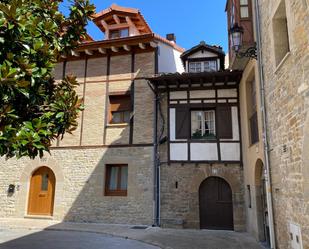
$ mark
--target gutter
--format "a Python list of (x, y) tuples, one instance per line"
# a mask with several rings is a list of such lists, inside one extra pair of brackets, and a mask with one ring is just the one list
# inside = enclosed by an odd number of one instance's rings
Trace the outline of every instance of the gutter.
[(262, 60), (263, 56), (262, 49), (261, 30), (260, 23), (260, 12), (258, 0), (255, 0), (255, 13), (256, 21), (255, 19), (256, 30), (257, 50), (257, 54), (258, 58), (257, 59), (259, 72), (260, 82), (261, 111), (262, 117), (262, 128), (263, 136), (264, 152), (264, 156), (265, 168), (264, 173), (266, 188), (267, 207), (268, 215), (268, 220), (270, 232), (270, 243), (271, 249), (276, 249), (275, 231), (274, 227), (273, 208), (273, 201), (271, 183), (270, 161), (269, 158), (269, 147), (267, 127), (267, 116), (265, 104), (266, 100), (265, 91), (265, 86), (263, 65)]

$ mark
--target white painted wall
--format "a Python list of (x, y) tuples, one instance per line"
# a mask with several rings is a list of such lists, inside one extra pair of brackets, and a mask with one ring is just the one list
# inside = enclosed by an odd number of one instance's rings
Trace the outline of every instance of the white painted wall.
[(204, 51), (202, 54), (202, 51), (197, 51), (196, 53), (192, 54), (189, 56), (188, 57), (189, 59), (198, 58), (204, 58), (213, 57), (217, 57), (218, 55), (214, 53), (208, 51)]
[(188, 152), (188, 147), (187, 143), (173, 143), (171, 144), (170, 145), (170, 160), (179, 161), (183, 161), (188, 160), (188, 155), (187, 150)]
[(190, 156), (192, 161), (213, 161), (218, 160), (218, 156), (217, 143), (191, 143), (190, 152), (191, 153)]
[(239, 161), (240, 159), (240, 144), (238, 143), (220, 143), (221, 160), (228, 161)]
[(170, 46), (165, 44), (165, 43), (160, 42), (158, 45), (159, 49), (158, 62), (158, 69), (159, 73), (173, 73), (177, 72), (182, 73), (184, 72), (184, 67), (180, 58), (181, 52), (178, 51)]

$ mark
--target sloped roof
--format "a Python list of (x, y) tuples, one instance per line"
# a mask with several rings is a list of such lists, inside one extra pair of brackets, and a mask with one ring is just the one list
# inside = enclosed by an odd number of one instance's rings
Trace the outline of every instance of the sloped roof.
[(201, 50), (205, 50), (216, 54), (220, 57), (223, 56), (224, 58), (225, 54), (221, 47), (217, 46), (213, 46), (206, 44), (203, 40), (201, 43), (196, 46), (195, 46), (188, 50), (184, 52), (181, 56), (181, 58), (183, 61), (187, 59), (187, 57)]
[(145, 19), (139, 10), (134, 8), (130, 8), (119, 6), (113, 3), (110, 7), (104, 10), (93, 15), (93, 20), (96, 25), (104, 32), (105, 32), (105, 28), (104, 27), (100, 21), (103, 20), (107, 22), (112, 21), (113, 17), (113, 15), (116, 15), (122, 17), (130, 17), (134, 23), (141, 34), (152, 33), (152, 31)]

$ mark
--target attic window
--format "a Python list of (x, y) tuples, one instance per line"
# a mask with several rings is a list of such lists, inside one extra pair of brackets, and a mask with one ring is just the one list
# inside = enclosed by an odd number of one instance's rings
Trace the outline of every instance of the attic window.
[(110, 31), (110, 36), (109, 34), (110, 39), (115, 39), (119, 38), (128, 37), (129, 35), (129, 29), (127, 28), (125, 29), (114, 30)]

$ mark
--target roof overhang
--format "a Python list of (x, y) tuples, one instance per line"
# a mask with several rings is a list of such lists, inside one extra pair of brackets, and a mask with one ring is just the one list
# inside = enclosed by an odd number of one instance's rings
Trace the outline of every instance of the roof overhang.
[(152, 84), (155, 89), (162, 91), (183, 90), (187, 88), (194, 89), (205, 89), (228, 88), (234, 88), (238, 86), (240, 82), (242, 75), (242, 71), (233, 71), (225, 70), (227, 71), (213, 72), (192, 73), (188, 73), (178, 74), (180, 73), (172, 74), (167, 74), (155, 76), (151, 78), (146, 79)]

